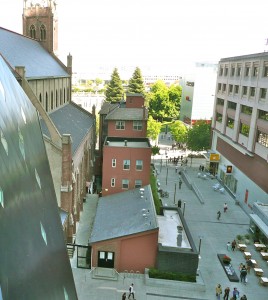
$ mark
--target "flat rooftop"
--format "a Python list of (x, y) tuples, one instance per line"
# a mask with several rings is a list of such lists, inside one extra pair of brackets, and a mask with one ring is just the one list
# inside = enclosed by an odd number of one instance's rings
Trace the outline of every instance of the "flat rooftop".
[(164, 216), (157, 216), (159, 227), (159, 236), (158, 241), (164, 246), (172, 247), (183, 248), (191, 249), (191, 247), (188, 239), (184, 229), (182, 231), (182, 240), (181, 245), (178, 245), (177, 237), (178, 235), (178, 226), (184, 227), (183, 226), (180, 217), (177, 211), (173, 210), (164, 210)]
[(148, 138), (127, 138), (107, 137), (104, 144), (104, 147), (115, 147), (142, 148), (150, 148), (151, 146)]

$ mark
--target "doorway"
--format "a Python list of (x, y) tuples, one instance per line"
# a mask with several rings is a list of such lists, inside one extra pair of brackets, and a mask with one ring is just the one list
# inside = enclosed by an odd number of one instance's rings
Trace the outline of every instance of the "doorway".
[(107, 268), (114, 268), (114, 252), (98, 251), (98, 267)]

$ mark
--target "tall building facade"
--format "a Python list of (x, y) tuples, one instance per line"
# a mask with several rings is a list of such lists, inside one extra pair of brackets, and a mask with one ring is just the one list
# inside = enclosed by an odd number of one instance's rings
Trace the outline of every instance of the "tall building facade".
[(215, 93), (214, 112), (212, 124), (213, 133), (212, 146), (212, 150), (220, 155), (220, 158), (217, 170), (218, 176), (224, 185), (240, 204), (248, 213), (252, 212), (254, 203), (257, 202), (268, 204), (268, 183), (267, 179), (268, 173), (268, 96), (267, 92), (268, 88), (268, 53), (254, 54), (220, 59)]

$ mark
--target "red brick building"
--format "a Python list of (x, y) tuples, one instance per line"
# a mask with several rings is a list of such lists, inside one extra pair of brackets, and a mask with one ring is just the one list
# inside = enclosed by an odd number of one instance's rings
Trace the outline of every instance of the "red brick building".
[[(140, 94), (127, 94), (126, 101), (113, 106), (109, 105), (112, 110), (102, 110), (106, 113), (101, 115), (100, 139), (105, 142), (101, 145), (102, 153), (102, 194), (103, 196), (120, 192), (144, 186), (149, 184), (150, 178), (151, 147), (149, 141), (146, 137), (147, 127), (148, 112), (144, 104), (144, 97)], [(103, 133), (107, 133), (106, 137)]]

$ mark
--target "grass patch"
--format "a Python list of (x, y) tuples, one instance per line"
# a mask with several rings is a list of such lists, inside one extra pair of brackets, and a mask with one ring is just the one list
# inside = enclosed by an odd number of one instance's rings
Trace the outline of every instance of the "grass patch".
[(180, 273), (172, 272), (166, 272), (160, 271), (156, 269), (152, 268), (153, 269), (149, 269), (149, 277), (152, 278), (168, 280), (182, 281), (187, 282), (196, 282), (196, 277), (193, 275), (184, 274)]

